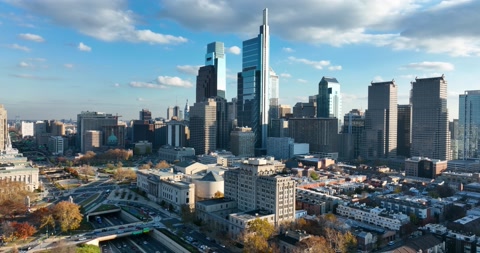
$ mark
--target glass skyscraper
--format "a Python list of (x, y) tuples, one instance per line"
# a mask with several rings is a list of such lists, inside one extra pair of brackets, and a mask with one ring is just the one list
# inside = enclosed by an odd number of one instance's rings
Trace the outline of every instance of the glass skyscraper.
[(271, 93), (270, 86), (269, 48), (268, 9), (264, 9), (263, 14), (263, 23), (260, 27), (260, 32), (258, 36), (243, 42), (242, 63), (242, 72), (238, 72), (238, 82), (237, 93), (238, 99), (237, 104), (238, 122), (238, 126), (250, 127), (255, 135), (255, 148), (258, 150), (264, 150), (266, 147), (266, 142), (269, 119), (269, 108), (270, 102), (269, 93)]
[(205, 66), (215, 66), (216, 82), (217, 96), (225, 98), (226, 88), (226, 57), (224, 49), (224, 42), (212, 42), (207, 45), (207, 52), (205, 56)]
[(460, 159), (476, 158), (480, 158), (480, 90), (470, 90), (472, 91), (467, 91), (459, 96), (459, 128), (460, 132), (459, 137), (459, 150), (458, 155)]

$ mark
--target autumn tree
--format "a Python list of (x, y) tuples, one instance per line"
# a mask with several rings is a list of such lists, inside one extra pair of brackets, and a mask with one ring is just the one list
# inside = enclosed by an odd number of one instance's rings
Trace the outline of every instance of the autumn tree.
[(16, 222), (12, 222), (11, 226), (13, 227), (15, 231), (14, 233), (16, 237), (21, 239), (25, 240), (29, 237), (35, 234), (37, 230), (36, 229), (36, 228), (27, 222), (20, 223)]
[(268, 240), (273, 234), (276, 228), (265, 219), (256, 218), (256, 219), (250, 222), (245, 235), (244, 236), (244, 252), (269, 252)]
[(222, 191), (219, 191), (215, 192), (213, 199), (214, 198), (223, 198), (224, 197), (224, 193), (220, 192)]
[(84, 179), (88, 182), (88, 177), (91, 176), (95, 175), (95, 171), (94, 170), (91, 166), (87, 165), (80, 166), (77, 170), (80, 175), (83, 175)]
[(55, 205), (52, 210), (53, 216), (60, 226), (61, 231), (64, 232), (71, 230), (77, 229), (79, 227), (83, 217), (80, 211), (80, 206), (74, 203), (67, 201), (62, 201)]
[(159, 162), (155, 165), (156, 170), (157, 169), (160, 169), (169, 168), (170, 166), (171, 165), (164, 160), (163, 160)]
[(129, 179), (133, 181), (136, 180), (136, 173), (134, 170), (122, 168), (117, 168), (117, 169), (113, 175), (114, 179), (118, 181), (124, 181), (125, 179)]

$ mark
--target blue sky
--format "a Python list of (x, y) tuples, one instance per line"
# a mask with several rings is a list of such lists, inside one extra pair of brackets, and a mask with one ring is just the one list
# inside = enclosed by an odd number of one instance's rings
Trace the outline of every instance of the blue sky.
[(166, 117), (166, 108), (177, 104), (183, 108), (187, 99), (194, 103), (196, 71), (203, 64), (207, 44), (214, 41), (224, 42), (227, 49), (227, 95), (229, 99), (236, 96), (236, 73), (241, 71), (241, 45), (243, 40), (257, 35), (262, 18), (262, 9), (268, 7), (271, 36), (271, 66), (280, 77), (280, 103), (292, 105), (300, 101), (307, 102), (308, 96), (318, 93), (317, 84), (323, 76), (336, 77), (340, 82), (343, 95), (343, 114), (354, 108), (367, 109), (367, 90), (371, 81), (385, 81), (394, 79), (398, 85), (399, 103), (407, 103), (411, 82), (416, 77), (430, 77), (445, 74), (448, 84), (448, 103), (450, 118), (458, 118), (458, 95), (466, 90), (479, 89), (478, 75), (480, 50), (480, 1), (458, 0), (444, 1), (422, 0), (368, 0), (362, 1), (340, 0), (267, 0), (263, 1), (163, 0), (156, 1), (96, 0), (0, 0), (0, 103), (5, 105), (11, 119), (18, 115), (20, 119), (74, 119), (80, 111), (100, 111), (121, 115), (123, 120), (137, 119), (139, 110), (147, 107), (155, 117)]

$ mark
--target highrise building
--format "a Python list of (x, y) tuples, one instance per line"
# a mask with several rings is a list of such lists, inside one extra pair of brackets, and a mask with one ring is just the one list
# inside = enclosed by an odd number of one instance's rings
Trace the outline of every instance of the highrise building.
[[(92, 112), (86, 111), (81, 113), (77, 115), (77, 148), (84, 152), (89, 151), (84, 149), (85, 147), (89, 147), (92, 145), (95, 147), (97, 146), (97, 142), (91, 143), (91, 145), (87, 145), (84, 143), (85, 137), (86, 132), (92, 130), (101, 131), (104, 126), (118, 125), (118, 117), (111, 114), (107, 114), (102, 112)], [(96, 140), (100, 140), (100, 146), (102, 140), (101, 136), (93, 138)], [(89, 134), (89, 138), (94, 135)]]
[(412, 113), (412, 135), (411, 156), (418, 156), (427, 157), (431, 159), (450, 160), (450, 138), (448, 130), (447, 88), (447, 81), (443, 75), (439, 77), (427, 78), (416, 78), (412, 85), (411, 95)]
[(152, 115), (150, 111), (147, 109), (142, 109), (139, 113), (139, 120), (146, 121), (144, 120), (149, 121), (152, 119)]
[(331, 153), (338, 152), (338, 120), (335, 118), (291, 118), (288, 122), (289, 137), (293, 138), (296, 143), (308, 143), (311, 152), (322, 153)]
[(231, 148), (230, 149), (233, 155), (240, 157), (253, 157), (254, 155), (255, 144), (254, 139), (255, 141), (255, 135), (250, 128), (244, 127), (236, 127), (230, 134), (230, 144)]
[(268, 220), (276, 226), (285, 221), (291, 221), (295, 219), (295, 193), (296, 182), (289, 177), (285, 177), (280, 175), (276, 175), (281, 169), (275, 161), (263, 159), (249, 159), (243, 161), (238, 169), (229, 170), (224, 173), (225, 182), (224, 180), (225, 197), (236, 202), (237, 206), (240, 211), (248, 211), (261, 210), (266, 214), (274, 214), (273, 220)]
[(365, 134), (365, 142), (364, 146), (363, 157), (368, 159), (391, 158), (395, 158), (397, 154), (397, 99), (397, 86), (394, 81), (390, 81), (386, 82), (372, 82), (368, 89), (368, 110), (366, 111)]
[(352, 109), (349, 113), (345, 114), (344, 117), (342, 129), (340, 136), (342, 146), (339, 151), (340, 151), (340, 156), (346, 160), (357, 159), (359, 158), (365, 129), (365, 117), (363, 112), (357, 109)]
[(329, 117), (336, 118), (340, 120), (342, 116), (342, 105), (340, 89), (340, 85), (336, 78), (331, 77), (327, 77), (323, 76), (318, 86), (319, 88), (319, 92), (317, 98), (317, 117)]
[(237, 89), (238, 103), (237, 101), (238, 126), (251, 127), (255, 135), (255, 145), (258, 154), (264, 153), (266, 146), (266, 139), (268, 135), (269, 111), (270, 101), (268, 95), (270, 91), (270, 79), (269, 50), (270, 44), (268, 20), (268, 10), (264, 8), (263, 15), (263, 23), (260, 27), (260, 32), (258, 36), (249, 40), (243, 41), (242, 60), (242, 72), (238, 72), (238, 85)]
[(33, 137), (34, 135), (34, 123), (32, 122), (28, 122), (22, 121), (21, 124), (21, 130), (22, 138), (28, 137), (29, 136)]
[(459, 104), (459, 127), (461, 135), (459, 137), (460, 141), (459, 150), (459, 159), (480, 158), (480, 90), (471, 90), (469, 91), (465, 91), (465, 93), (460, 95)]
[(397, 115), (398, 119), (397, 130), (397, 156), (402, 156), (407, 158), (412, 156), (410, 155), (411, 139), (411, 127), (412, 119), (411, 121), (412, 113), (412, 108), (410, 104), (404, 105), (398, 105), (397, 109), (398, 109)]
[(217, 126), (216, 117), (217, 113), (216, 108), (217, 105), (214, 99), (208, 99), (207, 101), (195, 103), (190, 109), (190, 124), (189, 126), (191, 134), (190, 139), (190, 146), (194, 148), (196, 155), (200, 155), (207, 154), (211, 151), (216, 150)]
[(7, 116), (7, 112), (3, 105), (1, 103), (0, 106), (0, 152), (5, 151), (7, 142), (7, 135), (9, 134), (8, 129)]

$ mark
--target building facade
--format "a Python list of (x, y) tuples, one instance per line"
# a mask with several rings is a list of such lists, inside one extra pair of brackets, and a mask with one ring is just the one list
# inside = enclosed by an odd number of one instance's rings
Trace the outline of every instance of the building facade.
[(461, 134), (458, 139), (460, 143), (458, 147), (459, 151), (459, 159), (476, 158), (480, 158), (480, 90), (472, 90), (470, 91), (465, 91), (465, 93), (460, 95), (459, 102), (459, 129)]
[(191, 134), (190, 141), (190, 146), (194, 148), (197, 155), (208, 154), (209, 151), (213, 151), (216, 149), (217, 127), (217, 121), (216, 117), (217, 113), (216, 108), (216, 103), (214, 99), (208, 99), (207, 101), (203, 102), (196, 103), (191, 107), (190, 112), (190, 130)]
[(266, 148), (266, 139), (268, 135), (269, 98), (268, 96), (270, 89), (270, 77), (269, 52), (270, 42), (268, 20), (268, 9), (263, 10), (263, 23), (260, 27), (260, 33), (257, 37), (243, 41), (242, 60), (242, 72), (238, 72), (237, 103), (237, 122), (239, 127), (251, 127), (255, 136), (255, 148), (260, 151)]
[(447, 88), (447, 82), (443, 74), (441, 77), (425, 78), (416, 78), (412, 85), (411, 95), (412, 113), (412, 137), (411, 156), (419, 156), (428, 157), (432, 159), (446, 160), (450, 160), (450, 138), (448, 128)]
[(393, 80), (388, 82), (372, 82), (368, 89), (368, 108), (365, 119), (365, 139), (363, 157), (368, 159), (389, 158), (395, 158), (397, 154), (397, 86)]

